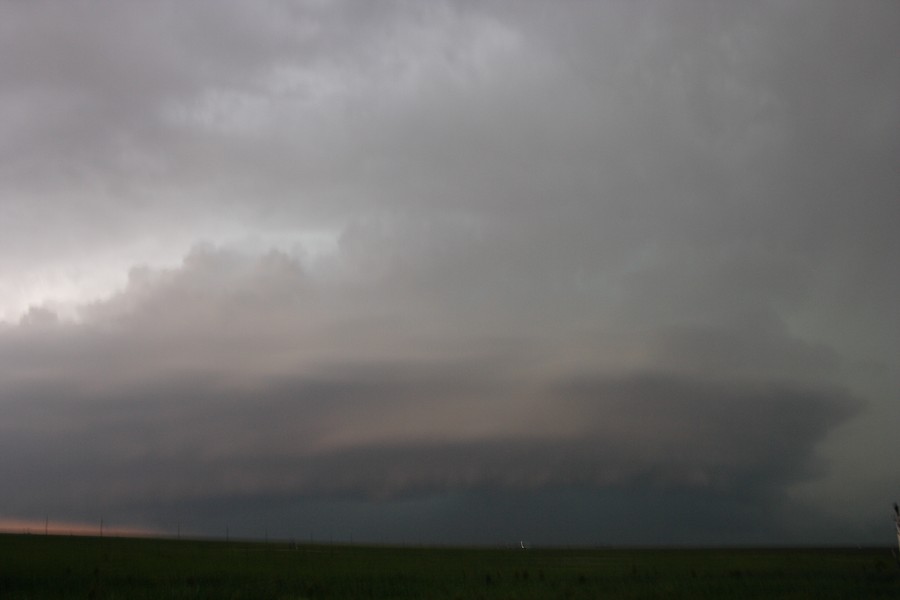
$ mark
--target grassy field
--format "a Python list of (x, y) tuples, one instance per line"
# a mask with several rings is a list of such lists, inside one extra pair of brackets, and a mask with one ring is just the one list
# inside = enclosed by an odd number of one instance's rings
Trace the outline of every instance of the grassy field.
[(889, 549), (713, 549), (669, 550), (605, 549), (478, 549), (301, 545), (293, 548), (288, 544), (21, 535), (0, 535), (0, 596), (3, 600), (58, 598), (259, 598), (263, 599), (366, 598), (504, 599), (570, 598), (900, 598), (900, 571)]

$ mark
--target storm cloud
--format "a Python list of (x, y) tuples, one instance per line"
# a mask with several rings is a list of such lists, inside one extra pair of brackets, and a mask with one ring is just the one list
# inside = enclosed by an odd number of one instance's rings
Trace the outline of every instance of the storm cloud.
[[(202, 534), (219, 533), (224, 520), (254, 536), (262, 526), (281, 535), (354, 535), (376, 539), (496, 542), (523, 536), (554, 543), (875, 542), (898, 483), (889, 458), (896, 453), (899, 277), (896, 270), (900, 141), (900, 61), (895, 38), (900, 12), (891, 2), (725, 5), (721, 3), (365, 2), (46, 3), (0, 3), (0, 411), (0, 476), (5, 480), (2, 519), (110, 520), (169, 532), (177, 522)], [(666, 504), (673, 518), (642, 521), (641, 512)]]

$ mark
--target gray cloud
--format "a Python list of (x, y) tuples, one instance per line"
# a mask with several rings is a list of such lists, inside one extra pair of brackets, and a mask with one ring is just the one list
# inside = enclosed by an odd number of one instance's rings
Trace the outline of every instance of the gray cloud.
[[(236, 390), (220, 382), (191, 378), (94, 393), (55, 388), (19, 393), (19, 401), (5, 403), (10, 424), (4, 433), (18, 450), (5, 455), (9, 480), (23, 482), (35, 477), (54, 486), (57, 499), (75, 499), (101, 488), (108, 503), (157, 495), (167, 501), (199, 494), (258, 493), (384, 497), (485, 488), (535, 489), (570, 484), (615, 488), (639, 481), (652, 487), (702, 489), (716, 492), (775, 493), (786, 483), (809, 476), (813, 445), (857, 405), (841, 392), (794, 389), (777, 385), (710, 384), (671, 377), (641, 374), (625, 379), (576, 380), (538, 400), (503, 396), (496, 382), (479, 381), (477, 370), (455, 368), (426, 375), (419, 371), (407, 373), (381, 368), (337, 370), (341, 377), (329, 380), (322, 374), (274, 386)], [(24, 486), (11, 494), (28, 507), (45, 493), (44, 485)]]
[[(80, 514), (87, 510), (123, 511), (134, 505), (186, 506), (206, 499), (292, 497), (299, 503), (320, 501), (398, 503), (493, 490), (502, 495), (574, 488), (587, 493), (699, 494), (709, 499), (741, 497), (771, 504), (785, 498), (786, 486), (815, 475), (822, 466), (814, 448), (831, 429), (859, 410), (859, 401), (841, 389), (791, 384), (758, 376), (777, 370), (715, 368), (710, 376), (684, 366), (689, 353), (675, 346), (675, 359), (667, 358), (667, 336), (646, 339), (646, 349), (660, 349), (652, 364), (665, 372), (603, 373), (609, 365), (594, 361), (557, 364), (578, 349), (557, 347), (549, 353), (540, 330), (519, 332), (516, 343), (451, 332), (462, 324), (451, 321), (407, 335), (402, 328), (416, 322), (410, 287), (392, 286), (344, 299), (342, 284), (333, 290), (304, 272), (298, 261), (278, 252), (255, 258), (211, 247), (196, 248), (178, 270), (135, 270), (125, 291), (90, 310), (82, 324), (64, 324), (37, 308), (4, 336), (4, 456), (1, 476), (16, 483), (6, 499), (12, 510)], [(724, 357), (752, 358), (742, 338), (682, 332), (683, 345), (716, 346)], [(802, 364), (833, 361), (828, 352), (780, 343)], [(367, 310), (373, 298), (393, 292), (406, 319), (385, 310), (386, 297)]]
[[(330, 497), (420, 507), (453, 496), (458, 506), (517, 488), (564, 505), (570, 489), (634, 500), (685, 494), (712, 514), (726, 514), (743, 492), (781, 516), (814, 505), (831, 531), (870, 531), (870, 508), (895, 492), (896, 476), (881, 459), (894, 453), (898, 351), (896, 203), (900, 74), (894, 39), (900, 17), (894, 2), (861, 4), (793, 2), (778, 4), (571, 2), (549, 11), (544, 2), (268, 2), (120, 3), (6, 2), (0, 29), (0, 394), (5, 473), (21, 482), (9, 504), (25, 510), (51, 495), (63, 504), (94, 503), (97, 486), (109, 486), (109, 506), (158, 492), (160, 502), (251, 506), (254, 498)], [(758, 515), (747, 520), (777, 538), (778, 526)], [(57, 490), (33, 473), (56, 472)]]

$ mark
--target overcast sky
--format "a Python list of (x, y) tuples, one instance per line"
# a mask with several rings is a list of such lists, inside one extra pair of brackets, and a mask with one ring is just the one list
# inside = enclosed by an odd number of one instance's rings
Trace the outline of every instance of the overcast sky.
[(900, 4), (895, 1), (519, 1), (4, 1), (0, 7), (0, 523), (57, 521), (196, 533), (401, 542), (580, 544), (893, 543), (890, 504), (900, 498), (900, 310), (900, 37)]

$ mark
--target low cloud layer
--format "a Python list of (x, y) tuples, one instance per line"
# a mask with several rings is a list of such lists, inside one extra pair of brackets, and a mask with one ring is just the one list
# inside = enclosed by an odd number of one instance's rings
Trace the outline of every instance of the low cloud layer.
[[(862, 403), (840, 388), (793, 383), (776, 377), (765, 352), (746, 352), (743, 346), (772, 344), (802, 372), (812, 364), (826, 370), (834, 359), (826, 352), (762, 332), (757, 341), (691, 330), (650, 336), (632, 350), (654, 358), (622, 371), (536, 331), (477, 334), (452, 320), (406, 331), (420, 313), (405, 287), (383, 289), (379, 280), (368, 293), (347, 294), (346, 282), (322, 283), (305, 272), (299, 261), (275, 252), (258, 258), (204, 246), (195, 250), (176, 270), (134, 270), (128, 286), (109, 301), (88, 307), (81, 324), (64, 323), (37, 308), (3, 334), (4, 448), (0, 477), (17, 483), (8, 493), (7, 506), (17, 514), (41, 511), (76, 515), (99, 510), (113, 513), (133, 505), (177, 506), (232, 497), (282, 498), (282, 502), (372, 502), (380, 506), (457, 494), (530, 494), (575, 488), (583, 494), (645, 490), (645, 494), (689, 493), (775, 505), (786, 500), (786, 486), (813, 476), (823, 468), (814, 450), (830, 430), (860, 410)], [(716, 342), (715, 369), (703, 376), (704, 355), (691, 357), (690, 345), (704, 346)], [(396, 302), (370, 303), (379, 294), (397, 294)], [(599, 355), (618, 351), (591, 340)], [(145, 525), (164, 529), (168, 524), (147, 516)]]

